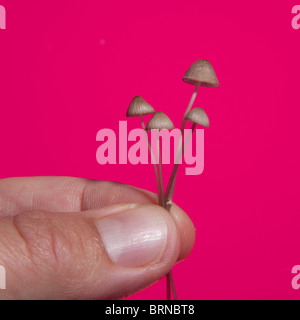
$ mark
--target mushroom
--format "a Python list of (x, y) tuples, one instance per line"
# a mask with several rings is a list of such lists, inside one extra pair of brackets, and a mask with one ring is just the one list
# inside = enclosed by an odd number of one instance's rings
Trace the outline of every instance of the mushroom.
[(204, 87), (208, 87), (215, 88), (219, 87), (219, 83), (214, 70), (210, 62), (206, 60), (202, 59), (192, 64), (183, 77), (183, 81), (187, 83), (195, 86), (194, 91), (184, 115), (181, 126), (181, 132), (183, 133), (185, 125), (185, 118), (191, 109), (196, 98), (200, 86)]
[[(183, 78), (183, 81), (187, 83), (195, 86), (195, 88), (181, 123), (181, 132), (183, 136), (187, 114), (190, 112), (195, 100), (199, 90), (200, 86), (204, 87), (208, 87), (215, 88), (219, 87), (219, 83), (217, 77), (213, 68), (209, 61), (204, 59), (200, 59), (191, 65), (192, 66), (188, 69)], [(170, 192), (170, 188), (174, 189), (175, 178), (171, 176), (170, 180), (168, 185), (167, 192)], [(177, 153), (182, 151), (184, 147), (182, 147), (182, 141), (179, 142), (177, 149)], [(172, 172), (177, 172), (178, 167), (179, 166), (175, 164)], [(171, 207), (172, 201), (167, 205)], [(167, 199), (169, 197), (164, 197)]]
[(185, 118), (185, 120), (190, 122), (193, 123), (192, 130), (194, 130), (197, 124), (204, 127), (208, 128), (209, 126), (209, 119), (205, 111), (201, 108), (195, 108), (188, 112), (188, 113)]
[(158, 112), (155, 112), (151, 119), (149, 121), (147, 125), (146, 130), (164, 130), (162, 129), (169, 130), (173, 130), (174, 128), (174, 126), (172, 122), (168, 116), (164, 113), (160, 111), (156, 111)]
[(141, 97), (139, 96), (135, 96), (132, 100), (128, 108), (126, 115), (128, 117), (135, 117), (139, 116), (140, 118), (142, 127), (145, 132), (146, 137), (148, 145), (148, 148), (151, 155), (152, 162), (154, 166), (156, 181), (158, 192), (159, 199), (159, 203), (162, 203), (163, 196), (164, 192), (161, 188), (158, 172), (155, 161), (152, 149), (146, 132), (146, 128), (143, 115), (147, 115), (149, 114), (156, 113), (155, 112), (154, 108)]
[[(148, 123), (147, 126), (146, 130), (158, 130), (158, 138), (157, 136), (158, 142), (157, 141), (158, 146), (159, 168), (159, 176), (160, 180), (161, 190), (164, 190), (163, 185), (163, 179), (162, 170), (161, 157), (160, 138), (159, 131), (162, 130), (170, 130), (174, 129), (174, 125), (170, 119), (165, 113), (158, 111), (152, 117)], [(174, 294), (174, 299), (177, 300), (177, 295), (174, 282), (172, 270), (170, 270), (166, 277), (167, 295), (167, 300), (171, 300), (171, 288), (172, 286), (173, 296)], [(164, 198), (164, 194), (163, 193), (162, 202), (162, 206), (164, 207), (166, 206)]]
[(162, 172), (161, 153), (160, 140), (159, 130), (170, 130), (174, 129), (174, 126), (172, 122), (168, 116), (164, 113), (160, 111), (156, 112), (155, 112), (151, 119), (149, 121), (146, 128), (147, 131), (156, 130), (158, 130), (157, 142), (158, 148), (159, 169), (159, 174), (160, 188), (162, 191), (162, 195), (161, 204), (164, 208), (165, 204), (164, 199), (163, 177)]
[(169, 210), (172, 204), (172, 200), (174, 192), (176, 177), (179, 164), (179, 156), (182, 155), (197, 125), (198, 125), (209, 128), (209, 119), (205, 111), (201, 108), (195, 108), (191, 110), (190, 110), (185, 117), (185, 120), (191, 122), (192, 124), (191, 130), (190, 130), (188, 135), (184, 142), (184, 146), (180, 148), (179, 152), (177, 154), (176, 158), (176, 162), (174, 165), (172, 172), (167, 188), (165, 195), (166, 203), (166, 209)]
[(146, 115), (151, 114), (155, 112), (154, 108), (149, 104), (141, 97), (139, 96), (137, 96), (133, 98), (128, 108), (126, 116), (129, 117), (134, 117), (139, 116), (141, 120), (142, 127), (145, 131), (146, 129), (143, 116)]

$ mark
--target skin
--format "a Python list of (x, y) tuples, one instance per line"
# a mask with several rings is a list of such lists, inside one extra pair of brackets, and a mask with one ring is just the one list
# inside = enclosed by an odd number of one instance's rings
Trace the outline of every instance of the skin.
[[(94, 181), (76, 178), (58, 177), (35, 177), (33, 178), (13, 178), (0, 180), (0, 264), (6, 268), (6, 290), (0, 290), (0, 299), (121, 299), (147, 287), (160, 279), (172, 269), (173, 265), (186, 258), (192, 250), (195, 238), (195, 230), (193, 224), (187, 215), (178, 206), (173, 205), (170, 213), (157, 205), (157, 195), (128, 185), (104, 181)], [(139, 205), (140, 210), (154, 210), (165, 217), (168, 227), (167, 248), (160, 259), (154, 263), (138, 268), (124, 268), (113, 263), (108, 256), (104, 248), (101, 238), (93, 221), (115, 214), (131, 207), (133, 203)]]

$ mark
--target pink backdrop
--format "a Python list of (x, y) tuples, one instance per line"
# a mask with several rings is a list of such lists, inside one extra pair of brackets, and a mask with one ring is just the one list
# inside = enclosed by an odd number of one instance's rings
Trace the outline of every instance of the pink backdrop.
[[(300, 224), (299, 185), (300, 174), (299, 119), (300, 30), (293, 30), (291, 8), (298, 3), (289, 0), (244, 2), (238, 1), (157, 1), (41, 0), (23, 1), (0, 0), (7, 12), (7, 30), (0, 30), (0, 95), (1, 177), (48, 175), (74, 176), (105, 180), (114, 180), (156, 191), (152, 166), (100, 166), (96, 161), (96, 132), (103, 128), (118, 129), (118, 120), (126, 120), (125, 112), (133, 95), (141, 95), (156, 108), (168, 113), (177, 127), (194, 88), (181, 81), (186, 69), (196, 60), (206, 58), (212, 62), (221, 84), (219, 89), (201, 89), (195, 105), (206, 108), (212, 126), (205, 131), (205, 170), (201, 176), (185, 176), (180, 169), (174, 200), (191, 216), (197, 230), (196, 244), (190, 258), (174, 267), (174, 273), (180, 299), (236, 298), (245, 299), (300, 298), (300, 292), (291, 288), (292, 267), (300, 263), (299, 248), (300, 244), (299, 229)], [(161, 281), (131, 299), (165, 298), (165, 282)], [(140, 124), (133, 118), (128, 124), (131, 129)]]

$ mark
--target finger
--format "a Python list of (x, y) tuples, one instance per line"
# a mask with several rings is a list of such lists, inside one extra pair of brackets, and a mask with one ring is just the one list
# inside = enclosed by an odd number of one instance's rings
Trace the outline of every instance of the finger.
[(0, 180), (0, 211), (2, 215), (13, 215), (25, 211), (42, 210), (58, 212), (77, 212), (107, 206), (118, 203), (157, 203), (157, 195), (150, 192), (127, 185), (115, 182), (90, 180), (70, 177), (31, 177), (29, 178), (12, 178)]
[[(26, 211), (42, 210), (56, 212), (79, 212), (83, 210), (89, 210), (103, 207), (119, 203), (135, 203), (152, 204), (157, 203), (157, 195), (148, 191), (140, 189), (127, 185), (114, 182), (86, 180), (86, 179), (67, 177), (34, 177), (30, 178), (12, 178), (0, 180), (0, 216), (11, 216)], [(193, 224), (189, 217), (179, 207), (174, 204), (171, 209), (171, 214), (176, 222), (180, 226), (179, 231), (181, 240), (181, 247), (179, 256), (179, 260), (186, 258), (189, 254), (195, 240), (195, 232), (187, 232), (187, 230), (194, 229)]]
[(1, 218), (0, 231), (0, 264), (5, 267), (7, 277), (6, 290), (0, 290), (0, 297), (12, 299), (118, 299), (129, 295), (148, 286), (158, 280), (166, 274), (177, 260), (180, 249), (180, 238), (177, 225), (166, 210), (156, 205), (125, 204), (87, 211), (83, 213), (51, 213), (40, 211), (19, 214), (12, 217)]

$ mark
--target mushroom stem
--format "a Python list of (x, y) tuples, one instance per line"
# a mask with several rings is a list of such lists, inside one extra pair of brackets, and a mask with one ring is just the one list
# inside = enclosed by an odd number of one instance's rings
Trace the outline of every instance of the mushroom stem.
[(165, 207), (164, 192), (163, 180), (162, 169), (162, 157), (161, 153), (160, 138), (160, 131), (158, 131), (158, 139), (157, 143), (158, 145), (158, 149), (159, 167), (159, 179), (161, 194), (161, 204), (159, 204), (163, 207)]
[(172, 269), (169, 273), (170, 281), (172, 288), (174, 299), (174, 300), (178, 300), (177, 295), (175, 288), (174, 280), (173, 278), (173, 274)]
[[(167, 211), (170, 211), (172, 205), (172, 201), (174, 193), (176, 178), (177, 171), (179, 166), (179, 158), (181, 154), (181, 157), (195, 129), (196, 125), (197, 124), (193, 124), (193, 125), (186, 139), (185, 138), (183, 149), (181, 145), (181, 147), (176, 156), (176, 162), (173, 168), (173, 169), (168, 185), (164, 198), (165, 203), (165, 207)], [(167, 292), (167, 300), (170, 300), (170, 285), (172, 288), (173, 295), (175, 300), (177, 300), (177, 295), (173, 277), (172, 270), (167, 274), (166, 278)]]
[[(162, 165), (161, 147), (160, 138), (160, 130), (170, 130), (174, 129), (174, 126), (171, 120), (162, 112), (159, 111), (154, 114), (150, 120), (147, 125), (146, 130), (158, 130), (157, 145), (159, 167), (159, 177), (158, 175), (160, 185), (160, 189), (162, 192), (162, 196), (160, 200), (160, 205), (164, 208), (166, 208), (164, 196), (164, 188), (163, 184)], [(170, 300), (171, 298), (171, 286), (172, 288), (174, 297), (178, 298), (177, 297), (175, 289), (174, 281), (172, 276), (172, 272), (171, 271), (166, 275), (167, 283), (167, 299)]]
[[(184, 146), (179, 147), (179, 150), (177, 150), (176, 160), (173, 169), (164, 198), (165, 207), (167, 211), (170, 211), (172, 205), (172, 201), (174, 193), (176, 178), (177, 172), (179, 165), (180, 155), (181, 157), (195, 129), (196, 125), (194, 123), (187, 137), (184, 142)], [(173, 295), (175, 300), (177, 300), (177, 295), (173, 277), (172, 270), (167, 274), (166, 278), (167, 292), (167, 300), (170, 300), (170, 285), (172, 288)]]
[(188, 106), (185, 112), (184, 116), (182, 120), (181, 126), (181, 130), (182, 134), (183, 134), (185, 126), (185, 118), (188, 113), (191, 109), (197, 96), (200, 86), (200, 85), (198, 82), (195, 86), (195, 88), (191, 98)]
[(176, 291), (174, 282), (172, 270), (166, 275), (167, 292), (166, 300), (171, 300), (171, 289), (172, 287), (173, 297), (174, 295), (174, 300), (178, 300)]
[(170, 276), (171, 270), (166, 276), (166, 286), (167, 290), (166, 295), (166, 300), (171, 300), (171, 289)]
[[(186, 122), (185, 118), (191, 109), (194, 103), (198, 93), (200, 86), (198, 82), (195, 86), (195, 88), (190, 100), (190, 101), (183, 117), (181, 125), (181, 131), (182, 137), (183, 137), (185, 126), (185, 122)], [(169, 181), (167, 190), (165, 196), (167, 206), (171, 206), (172, 203), (168, 205), (168, 195), (171, 191), (171, 187), (173, 189), (172, 192), (173, 194), (175, 185), (176, 175), (178, 168), (178, 161), (176, 161), (174, 165), (171, 177)], [(180, 139), (178, 143), (177, 150), (177, 157), (182, 150), (182, 140)]]
[[(162, 157), (161, 153), (160, 136), (160, 131), (158, 131), (157, 144), (158, 149), (159, 165), (159, 177), (158, 175), (160, 186), (160, 190), (162, 191), (162, 195), (160, 199), (160, 205), (165, 208), (166, 206), (164, 195), (163, 179), (162, 170)], [(177, 300), (177, 296), (176, 292), (173, 278), (172, 274), (172, 270), (167, 274), (166, 278), (167, 294), (167, 300), (171, 300), (171, 286), (172, 288), (174, 299)]]
[(160, 181), (156, 164), (154, 155), (152, 150), (151, 145), (149, 141), (143, 116), (141, 114), (140, 118), (142, 127), (145, 132), (146, 137), (148, 145), (148, 148), (151, 155), (151, 159), (154, 166), (156, 181), (158, 192), (159, 204), (162, 205), (163, 203), (163, 196), (164, 192), (161, 188), (161, 184)]
[(177, 172), (179, 165), (179, 157), (183, 155), (185, 149), (195, 129), (196, 125), (194, 123), (187, 137), (184, 142), (184, 144), (177, 153), (176, 159), (172, 172), (167, 188), (164, 198), (166, 199), (166, 209), (169, 211), (172, 204), (172, 201), (174, 193), (176, 178)]

